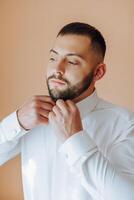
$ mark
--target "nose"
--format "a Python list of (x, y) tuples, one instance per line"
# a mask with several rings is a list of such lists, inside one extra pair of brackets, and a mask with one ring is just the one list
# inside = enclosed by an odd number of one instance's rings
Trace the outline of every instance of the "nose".
[(64, 60), (59, 60), (59, 61), (55, 63), (54, 70), (55, 75), (60, 75), (58, 74), (63, 75), (65, 72), (65, 64)]

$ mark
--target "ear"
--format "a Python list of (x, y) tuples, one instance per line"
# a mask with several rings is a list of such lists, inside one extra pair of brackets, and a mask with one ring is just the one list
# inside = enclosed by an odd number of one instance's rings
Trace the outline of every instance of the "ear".
[(106, 71), (106, 65), (104, 63), (100, 63), (99, 66), (98, 64), (94, 71), (93, 78), (94, 83), (95, 82), (99, 80), (105, 75)]

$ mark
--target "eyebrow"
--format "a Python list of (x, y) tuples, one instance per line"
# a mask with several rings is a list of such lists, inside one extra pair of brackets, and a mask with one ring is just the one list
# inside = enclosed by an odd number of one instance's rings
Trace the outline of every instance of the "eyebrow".
[[(66, 56), (75, 56), (79, 57), (84, 60), (86, 59), (82, 56), (82, 55), (74, 53), (68, 53), (70, 54), (66, 54)], [(50, 52), (52, 52), (58, 55), (59, 55), (59, 53), (53, 49), (51, 49)]]

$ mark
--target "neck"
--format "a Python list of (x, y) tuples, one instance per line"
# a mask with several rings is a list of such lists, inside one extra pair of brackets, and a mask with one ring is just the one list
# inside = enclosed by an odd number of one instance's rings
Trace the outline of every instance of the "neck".
[(74, 104), (75, 103), (79, 103), (77, 102), (81, 101), (92, 94), (94, 92), (95, 88), (95, 86), (94, 85), (90, 85), (90, 87), (84, 92), (79, 96), (73, 99)]

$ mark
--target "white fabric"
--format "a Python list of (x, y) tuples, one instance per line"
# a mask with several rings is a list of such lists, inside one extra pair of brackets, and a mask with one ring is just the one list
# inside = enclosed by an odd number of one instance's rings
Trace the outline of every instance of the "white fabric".
[(93, 94), (77, 104), (80, 111), (84, 130), (72, 136), (62, 144), (58, 141), (50, 124), (46, 125), (37, 126), (30, 131), (26, 131), (21, 128), (17, 120), (16, 111), (1, 121), (0, 126), (0, 164), (2, 164), (16, 155), (21, 151), (22, 165), (22, 173), (24, 193), (25, 200), (134, 200), (134, 114), (123, 108), (114, 105), (98, 98), (96, 91)]

